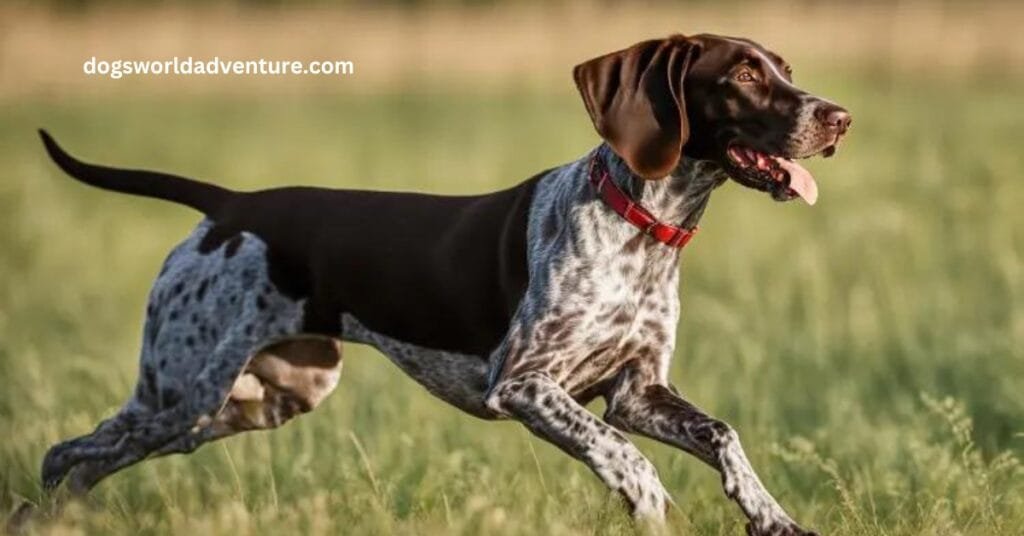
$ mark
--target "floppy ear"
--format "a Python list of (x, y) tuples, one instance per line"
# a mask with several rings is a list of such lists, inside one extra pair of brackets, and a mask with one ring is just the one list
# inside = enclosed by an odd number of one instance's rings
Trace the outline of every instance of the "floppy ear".
[(678, 164), (683, 146), (690, 137), (683, 92), (683, 80), (692, 60), (694, 45), (684, 36), (673, 36), (666, 39), (645, 41), (626, 49), (593, 59), (574, 68), (574, 79), (596, 130), (618, 155), (623, 158), (634, 173), (646, 179), (660, 179), (666, 177)]

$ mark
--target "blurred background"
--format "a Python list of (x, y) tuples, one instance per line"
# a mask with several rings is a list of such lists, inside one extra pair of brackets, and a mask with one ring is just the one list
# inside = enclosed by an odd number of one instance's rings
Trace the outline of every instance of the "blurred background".
[[(650, 37), (708, 32), (750, 37), (782, 55), (794, 66), (796, 84), (845, 105), (856, 118), (851, 133), (835, 158), (810, 162), (822, 192), (819, 205), (781, 204), (731, 183), (715, 193), (698, 238), (683, 252), (683, 315), (671, 378), (687, 398), (737, 427), (763, 480), (796, 519), (824, 534), (1013, 534), (1024, 524), (1024, 477), (1019, 461), (1024, 441), (1024, 157), (1020, 133), (1024, 117), (1024, 4), (963, 1), (829, 2), (772, 0), (668, 2), (6, 2), (0, 5), (0, 492), (0, 514), (26, 499), (47, 506), (37, 480), (39, 461), (50, 443), (86, 432), (121, 405), (133, 389), (146, 292), (164, 257), (198, 219), (182, 207), (92, 190), (61, 175), (45, 157), (34, 130), (46, 126), (72, 153), (95, 162), (170, 171), (241, 189), (293, 184), (456, 193), (484, 192), (510, 186), (545, 168), (574, 160), (599, 143), (570, 79), (572, 65)], [(627, 534), (635, 531), (621, 507), (588, 470), (513, 423), (484, 424), (433, 399), (373, 350), (348, 345), (342, 384), (322, 408), (272, 433), (253, 433), (206, 446), (195, 454), (145, 463), (113, 477), (59, 518), (41, 518), (31, 529), (46, 534), (392, 534)], [(717, 475), (686, 454), (640, 439), (678, 504), (669, 514), (671, 531), (686, 534), (742, 534), (742, 513), (721, 494)], [(356, 66), (350, 76), (85, 76), (81, 65), (94, 56), (101, 60), (213, 59), (349, 60)]]

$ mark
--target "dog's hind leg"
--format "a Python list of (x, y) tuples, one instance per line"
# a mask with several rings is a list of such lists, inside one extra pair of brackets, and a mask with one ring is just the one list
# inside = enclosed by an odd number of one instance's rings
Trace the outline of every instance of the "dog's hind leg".
[(175, 404), (168, 408), (154, 409), (150, 414), (138, 415), (126, 411), (101, 425), (97, 432), (54, 447), (43, 460), (42, 473), (44, 488), (50, 490), (56, 487), (72, 467), (82, 462), (121, 460), (114, 465), (119, 469), (144, 458), (152, 452), (193, 427), (205, 415), (211, 418), (220, 409), (232, 387), (234, 380), (245, 366), (258, 342), (238, 327), (224, 337), (194, 376), (188, 382), (187, 396), (179, 397)]
[(228, 393), (217, 397), (217, 404), (213, 411), (198, 411), (194, 408), (184, 412), (177, 406), (131, 429), (125, 436), (123, 448), (114, 455), (92, 460), (77, 466), (71, 473), (68, 486), (73, 493), (84, 494), (105, 477), (146, 458), (176, 453), (189, 453), (205, 443), (248, 430), (276, 428), (296, 416), (314, 409), (334, 390), (340, 376), (341, 356), (340, 340), (316, 336), (296, 336), (273, 343), (258, 351), (230, 381)]
[(41, 469), (43, 486), (48, 491), (57, 487), (73, 467), (88, 460), (101, 458), (116, 451), (118, 443), (126, 432), (137, 422), (149, 417), (149, 410), (132, 400), (115, 415), (101, 422), (92, 433), (58, 443), (50, 448), (44, 458)]

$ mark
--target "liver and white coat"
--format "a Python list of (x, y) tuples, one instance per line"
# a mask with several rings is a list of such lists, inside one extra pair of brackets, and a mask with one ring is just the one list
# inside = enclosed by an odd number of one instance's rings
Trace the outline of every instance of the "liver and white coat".
[[(806, 193), (809, 175), (788, 159), (832, 151), (850, 121), (843, 109), (794, 88), (782, 59), (750, 41), (713, 36), (675, 37), (645, 42), (576, 67), (576, 82), (604, 144), (580, 159), (493, 194), (461, 197), (292, 187), (244, 193), (162, 173), (100, 167), (74, 160), (43, 132), (48, 153), (69, 174), (94, 186), (179, 202), (201, 211), (206, 217), (168, 257), (150, 293), (137, 388), (125, 406), (92, 433), (54, 446), (43, 461), (43, 481), (51, 490), (68, 476), (71, 489), (82, 493), (113, 472), (151, 456), (190, 451), (211, 440), (245, 430), (274, 427), (317, 406), (337, 383), (341, 364), (340, 341), (370, 344), (433, 394), (468, 413), (487, 419), (512, 418), (589, 466), (606, 485), (622, 494), (636, 516), (661, 520), (670, 500), (653, 466), (623, 433), (630, 432), (654, 438), (691, 453), (721, 473), (725, 491), (749, 517), (751, 534), (804, 534), (763, 487), (744, 455), (735, 431), (683, 399), (667, 380), (679, 314), (679, 249), (666, 246), (610, 208), (588, 179), (596, 161), (619, 189), (666, 223), (694, 230), (713, 190), (731, 178), (785, 201)], [(599, 395), (609, 403), (603, 421), (583, 407)]]

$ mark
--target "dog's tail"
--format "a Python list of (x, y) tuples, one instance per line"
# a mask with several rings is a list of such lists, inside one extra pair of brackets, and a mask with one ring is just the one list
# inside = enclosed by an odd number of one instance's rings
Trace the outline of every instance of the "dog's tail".
[(64, 151), (45, 130), (40, 129), (39, 133), (49, 155), (64, 172), (80, 181), (99, 188), (131, 194), (168, 200), (189, 206), (209, 216), (215, 216), (219, 209), (234, 192), (221, 187), (178, 176), (150, 171), (113, 168), (85, 163), (76, 159)]

